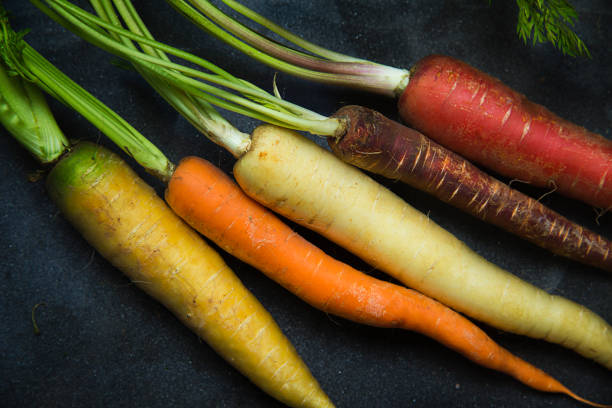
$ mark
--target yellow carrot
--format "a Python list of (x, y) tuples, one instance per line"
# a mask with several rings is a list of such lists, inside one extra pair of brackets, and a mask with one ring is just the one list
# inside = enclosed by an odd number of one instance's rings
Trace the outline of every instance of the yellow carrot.
[(66, 217), (98, 252), (123, 272), (139, 287), (166, 306), (186, 325), (209, 344), (222, 356), (263, 390), (287, 405), (310, 407), (329, 407), (333, 406), (297, 353), (270, 315), (244, 286), (216, 252), (170, 210), (148, 185), (135, 174), (119, 157), (104, 149), (90, 144), (81, 144), (52, 170), (47, 182), (49, 193)]

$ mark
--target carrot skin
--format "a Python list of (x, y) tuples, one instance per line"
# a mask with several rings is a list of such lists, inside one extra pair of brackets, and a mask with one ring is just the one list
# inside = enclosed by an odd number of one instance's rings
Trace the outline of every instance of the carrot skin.
[(480, 365), (503, 372), (540, 391), (565, 393), (571, 395), (564, 386), (544, 372), (512, 354), (493, 341), (488, 335), (469, 320), (438, 302), (413, 290), (374, 278), (336, 260), (300, 236), (268, 210), (249, 197), (224, 173), (206, 160), (189, 156), (181, 161), (168, 185), (166, 192), (166, 200), (173, 210), (195, 229), (235, 256), (253, 266), (311, 305), (325, 312), (337, 315), (359, 323), (380, 327), (414, 330), (434, 339)]
[(272, 317), (246, 288), (217, 253), (177, 216), (170, 209), (145, 182), (141, 179), (116, 155), (98, 146), (81, 143), (51, 171), (47, 181), (49, 194), (66, 217), (98, 252), (124, 273), (139, 287), (165, 306), (227, 361), (267, 393), (291, 407), (334, 407)]
[(458, 60), (446, 56), (432, 55), (421, 60), (412, 69), (409, 83), (400, 97), (398, 104), (400, 115), (407, 123), (442, 145), (466, 158), (508, 177), (519, 179), (540, 187), (553, 188), (563, 194), (604, 209), (612, 209), (612, 141), (561, 118), (540, 105), (532, 102), (500, 81)]
[(512, 188), (482, 171), (465, 159), (434, 142), (419, 132), (391, 120), (373, 110), (358, 106), (347, 106), (334, 113), (335, 117), (343, 118), (347, 124), (347, 131), (340, 139), (328, 138), (329, 145), (336, 155), (344, 161), (366, 170), (393, 179), (397, 179), (434, 196), (487, 222), (502, 228), (554, 253), (612, 272), (612, 242), (605, 238), (571, 221), (528, 196)]

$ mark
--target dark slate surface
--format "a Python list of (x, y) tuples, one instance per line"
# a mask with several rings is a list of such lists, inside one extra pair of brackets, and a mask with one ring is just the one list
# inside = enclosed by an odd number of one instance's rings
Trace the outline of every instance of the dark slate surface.
[[(158, 407), (191, 406), (222, 407), (269, 407), (279, 405), (242, 377), (157, 303), (141, 292), (88, 246), (49, 201), (42, 181), (28, 181), (41, 168), (2, 130), (0, 140), (0, 319), (0, 405), (7, 407)], [(454, 0), (437, 1), (421, 0), (299, 1), (253, 0), (246, 2), (260, 12), (313, 41), (343, 52), (404, 68), (430, 53), (446, 53), (460, 58), (496, 76), (566, 118), (612, 138), (612, 52), (612, 4), (607, 0), (574, 0), (581, 17), (577, 29), (592, 51), (593, 59), (564, 57), (547, 45), (524, 46), (515, 34), (516, 7), (514, 1)], [(505, 376), (483, 369), (419, 334), (364, 327), (314, 310), (251, 268), (224, 253), (224, 258), (279, 322), (326, 391), (340, 407), (450, 406), (539, 407), (569, 407), (579, 405), (568, 398), (535, 392)], [(174, 162), (189, 154), (204, 156), (231, 173), (232, 157), (204, 139), (155, 95), (134, 73), (113, 67), (109, 56), (69, 34), (24, 0), (3, 1), (12, 12), (16, 28), (32, 28), (28, 41), (66, 73), (112, 107), (159, 146)], [(612, 322), (612, 278), (598, 271), (554, 256), (484, 224), (405, 186), (387, 183), (394, 191), (465, 241), (483, 256), (544, 289), (580, 302)], [(497, 342), (549, 372), (582, 395), (601, 402), (612, 403), (612, 373), (561, 347), (485, 328)], [(135, 1), (155, 35), (168, 42), (204, 56), (270, 90), (274, 73), (199, 32), (161, 0)], [(394, 101), (350, 91), (309, 84), (281, 74), (278, 84), (284, 97), (328, 115), (348, 102), (365, 104), (396, 118)], [(600, 218), (598, 226), (593, 208), (552, 194), (543, 202), (590, 228), (612, 238), (612, 213)], [(109, 143), (87, 122), (59, 104), (51, 102), (60, 124), (70, 138)], [(367, 267), (341, 249), (300, 228), (300, 232), (336, 256), (361, 268)], [(233, 115), (227, 116), (242, 129), (251, 130), (256, 123)], [(42, 334), (35, 336), (30, 316), (33, 306), (42, 302), (35, 315)], [(164, 186), (145, 174), (145, 178), (162, 192)], [(537, 197), (543, 192), (526, 190)]]

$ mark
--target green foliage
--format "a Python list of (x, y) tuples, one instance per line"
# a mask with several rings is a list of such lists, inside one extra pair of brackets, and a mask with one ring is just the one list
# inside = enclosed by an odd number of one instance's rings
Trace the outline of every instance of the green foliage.
[(590, 57), (590, 53), (585, 44), (573, 30), (574, 25), (578, 18), (577, 13), (572, 5), (566, 0), (517, 0), (517, 4), (519, 9), (517, 27), (517, 32), (520, 38), (526, 43), (530, 38), (533, 44), (539, 43), (550, 42), (564, 54), (572, 56), (586, 56)]

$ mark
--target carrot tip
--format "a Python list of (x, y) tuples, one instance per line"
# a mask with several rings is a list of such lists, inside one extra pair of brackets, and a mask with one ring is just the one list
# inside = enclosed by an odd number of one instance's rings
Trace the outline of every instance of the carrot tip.
[(593, 402), (583, 398), (574, 393), (568, 389), (564, 387), (562, 388), (564, 388), (561, 392), (580, 402), (594, 407), (603, 408), (612, 408), (612, 405), (608, 404), (602, 404)]

